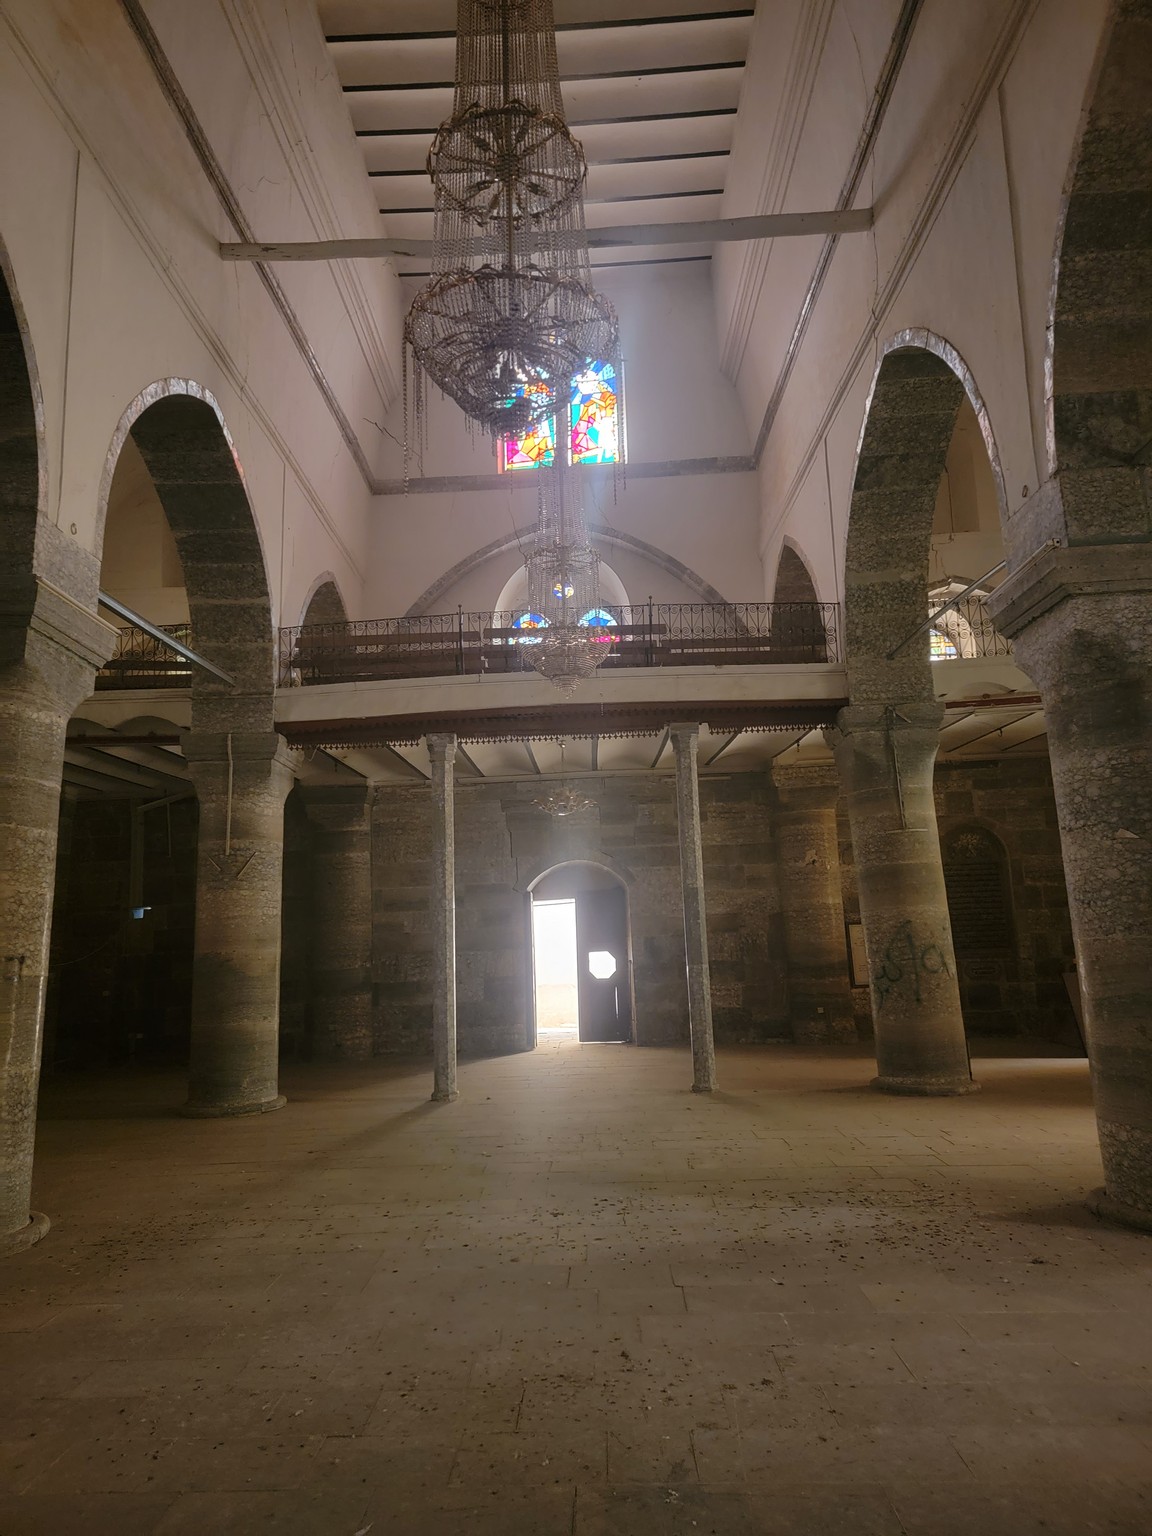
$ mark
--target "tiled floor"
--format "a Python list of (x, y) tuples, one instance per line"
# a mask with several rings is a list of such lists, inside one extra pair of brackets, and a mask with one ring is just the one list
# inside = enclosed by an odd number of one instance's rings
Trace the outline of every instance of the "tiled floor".
[(37, 1200), (56, 1222), (42, 1245), (0, 1265), (0, 1536), (382, 1536), (387, 1533), (529, 1536), (1051, 1536), (1152, 1533), (1152, 1239), (1099, 1226), (1079, 1202), (1100, 1175), (1083, 1061), (1007, 1058), (977, 1062), (986, 1091), (968, 1100), (896, 1100), (868, 1092), (864, 1057), (783, 1049), (721, 1053), (722, 1093), (691, 1096), (687, 1053), (549, 1043), (533, 1055), (464, 1065), (458, 1104), (431, 1106), (424, 1071), (295, 1069), (286, 1079), (290, 1108), (270, 1117), (219, 1123), (173, 1118), (180, 1084), (140, 1075), (51, 1091), (41, 1128)]

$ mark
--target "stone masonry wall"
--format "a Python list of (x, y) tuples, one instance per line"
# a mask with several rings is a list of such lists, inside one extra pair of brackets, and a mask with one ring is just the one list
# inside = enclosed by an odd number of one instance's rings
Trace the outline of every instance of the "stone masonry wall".
[[(530, 780), (504, 784), (459, 782), (456, 797), (458, 1031), (461, 1053), (480, 1054), (524, 1049), (529, 1038), (531, 993), (528, 892), (534, 879), (556, 865), (580, 860), (603, 864), (617, 874), (628, 889), (638, 1044), (687, 1043), (687, 1006), (678, 844), (672, 779), (668, 776), (582, 778), (581, 784), (596, 801), (595, 808), (564, 821), (555, 820), (532, 804), (543, 788)], [(764, 775), (704, 779), (701, 790), (716, 1038), (733, 1042), (787, 1038), (787, 1007), (780, 911)], [(378, 1052), (417, 1053), (430, 1049), (431, 1009), (427, 918), (430, 797), (421, 787), (379, 790), (373, 815), (375, 1039)]]

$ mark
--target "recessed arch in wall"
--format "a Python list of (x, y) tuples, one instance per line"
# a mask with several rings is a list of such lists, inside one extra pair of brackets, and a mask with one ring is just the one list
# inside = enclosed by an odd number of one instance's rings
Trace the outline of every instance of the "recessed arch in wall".
[(798, 547), (790, 537), (786, 536), (780, 552), (772, 602), (777, 603), (818, 603), (818, 594), (807, 562)]
[[(701, 602), (725, 604), (726, 599), (699, 574), (663, 550), (633, 535), (602, 525), (592, 525), (590, 532), (595, 543), (618, 547), (639, 554), (698, 594)], [(451, 588), (485, 562), (511, 549), (526, 547), (533, 537), (534, 529), (527, 527), (513, 530), (468, 555), (436, 579), (407, 610), (405, 617), (416, 617), (437, 611), (435, 606)]]
[(109, 450), (101, 482), (96, 544), (102, 548), (107, 509), (121, 452), (129, 434), (144, 461), (176, 542), (188, 598), (194, 647), (235, 679), (234, 689), (198, 670), (194, 676), (193, 697), (228, 695), (264, 698), (264, 705), (246, 713), (245, 724), (253, 729), (271, 729), (274, 652), (271, 597), (261, 539), (236, 451), (219, 406), (209, 390), (192, 380), (173, 378), (157, 381), (141, 392), (122, 415)]
[[(508, 613), (527, 603), (528, 579), (526, 567), (519, 567), (504, 584), (493, 606), (493, 613)], [(612, 567), (602, 560), (600, 564), (600, 593), (602, 601), (613, 607), (627, 606), (630, 600), (623, 583)]]
[(299, 621), (299, 626), (348, 623), (347, 608), (333, 572), (324, 572), (315, 579), (305, 600)]
[(919, 329), (900, 332), (884, 345), (869, 393), (857, 454), (845, 555), (844, 622), (850, 696), (854, 702), (932, 700), (935, 692), (926, 642), (902, 644), (925, 620), (933, 518), (938, 492), (961, 403), (967, 397), (976, 416), (992, 468), (1002, 531), (1007, 505), (1000, 462), (988, 413), (970, 370), (953, 347), (933, 332)]
[(5, 571), (12, 574), (33, 570), (38, 519), (47, 512), (48, 478), (43, 399), (27, 321), (18, 294), (6, 249), (0, 242), (0, 520), (0, 553)]

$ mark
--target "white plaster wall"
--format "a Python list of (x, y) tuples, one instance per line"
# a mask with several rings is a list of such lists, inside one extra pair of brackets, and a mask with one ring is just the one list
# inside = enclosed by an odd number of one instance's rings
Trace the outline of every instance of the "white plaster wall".
[[(245, 475), (269, 574), (274, 616), (293, 620), (319, 570), (333, 569), (347, 592), (359, 590), (368, 490), (255, 271), (221, 261), (215, 244), (233, 234), (116, 0), (8, 0), (0, 17), (0, 230), (29, 323), (45, 397), (50, 514), (82, 547), (99, 552), (99, 488), (111, 439), (123, 412), (147, 385), (167, 377), (191, 378), (212, 392), (220, 404)], [(333, 217), (349, 235), (379, 228), (339, 94), (324, 76), (328, 60), (309, 0), (199, 0), (195, 7), (158, 2), (149, 8), (155, 25), (253, 224), (269, 233), (314, 233), (314, 219), (301, 185), (322, 181)], [(323, 267), (291, 275), (284, 285), (353, 422), (381, 414), (389, 387), (367, 355), (352, 298)], [(370, 277), (367, 286), (385, 352), (398, 319), (394, 290)], [(296, 136), (289, 145), (280, 120), (266, 121), (266, 104), (277, 91), (295, 92)], [(267, 31), (263, 57), (243, 28)]]
[[(1003, 467), (1009, 511), (1034, 492), (1045, 469), (1042, 399), (1048, 295), (1062, 191), (1106, 9), (1106, 0), (964, 0), (926, 0), (857, 202), (877, 209), (874, 231), (841, 239), (761, 459), (761, 551), (769, 589), (785, 534), (809, 559), (822, 599), (839, 598), (851, 480), (870, 386), (884, 341), (905, 328), (928, 328), (954, 345), (970, 368), (989, 413)], [(830, 207), (850, 161), (897, 8), (860, 0), (761, 7), (742, 103), (734, 171), (724, 212), (734, 216), (764, 207), (764, 155), (787, 160), (786, 188), (774, 204), (792, 209)], [(772, 393), (821, 242), (808, 239), (718, 250), (715, 266), (721, 348), (755, 438)]]

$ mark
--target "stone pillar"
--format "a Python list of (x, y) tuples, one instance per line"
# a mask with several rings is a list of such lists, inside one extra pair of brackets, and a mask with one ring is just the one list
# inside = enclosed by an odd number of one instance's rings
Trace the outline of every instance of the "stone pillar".
[(990, 602), (999, 629), (1013, 638), (1017, 661), (1039, 688), (1043, 701), (1106, 1185), (1090, 1202), (1100, 1215), (1152, 1231), (1152, 553), (1147, 546), (1058, 547), (1042, 552), (1002, 584)]
[(301, 786), (300, 791), (312, 828), (312, 1008), (314, 1037), (319, 1055), (354, 1060), (369, 1060), (373, 1053), (372, 985), (371, 786), (364, 782)]
[(699, 727), (696, 723), (675, 723), (669, 728), (675, 756), (677, 808), (682, 885), (690, 1029), (693, 1059), (693, 1093), (712, 1092), (716, 1087), (716, 1075), (708, 949), (697, 760)]
[(775, 795), (774, 817), (788, 963), (790, 1010), (794, 1039), (806, 1043), (842, 1043), (856, 1040), (846, 942), (837, 823), (839, 776), (832, 764), (773, 768)]
[(932, 701), (904, 705), (861, 704), (844, 708), (826, 737), (836, 756), (851, 827), (862, 922), (868, 956), (878, 1073), (874, 1086), (897, 1094), (958, 1095), (974, 1091), (962, 1016), (933, 795), (933, 775), (943, 706)]
[(33, 1152), (49, 952), (65, 734), (70, 716), (92, 690), (95, 670), (112, 652), (116, 632), (63, 594), (30, 576), (23, 582), (5, 583), (0, 592), (0, 1255), (19, 1251), (38, 1241), (49, 1228), (48, 1216), (30, 1211)]
[(284, 803), (293, 783), (289, 756), (275, 732), (249, 731), (228, 733), (191, 733), (182, 746), (199, 802), (199, 823), (189, 1099), (184, 1113), (202, 1118), (258, 1113), (281, 1108), (286, 1101), (278, 1089), (279, 999)]
[(433, 1007), (434, 1101), (454, 1101), (458, 1098), (457, 1079), (454, 820), (454, 787), (453, 766), (456, 750), (456, 737), (448, 733), (428, 736), (427, 744), (432, 766), (433, 820), (432, 824), (431, 931), (433, 955)]

